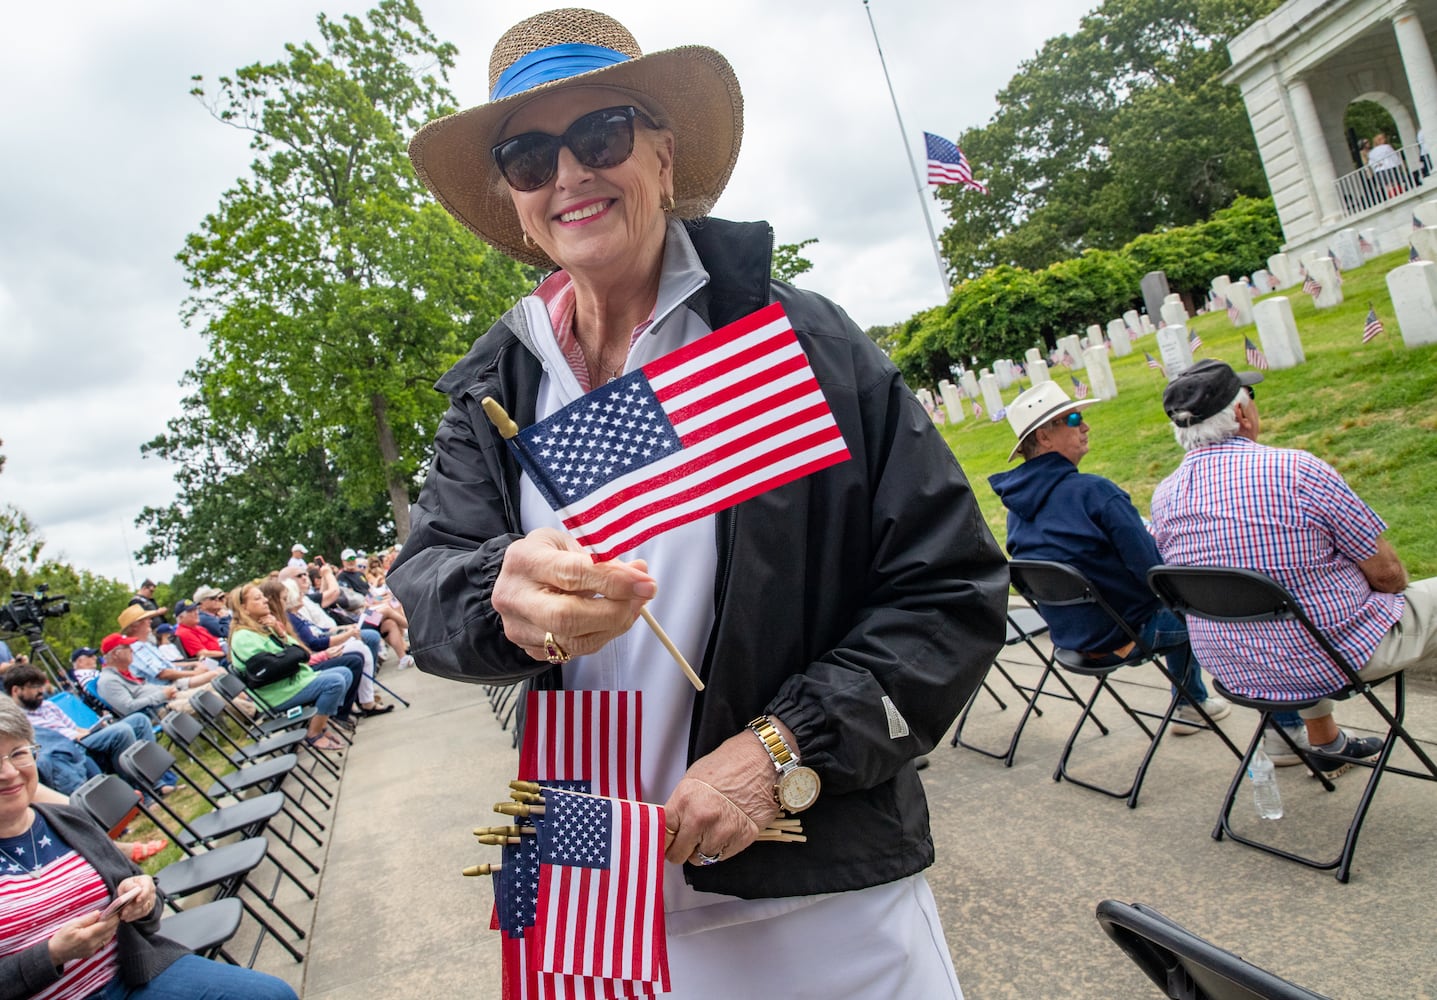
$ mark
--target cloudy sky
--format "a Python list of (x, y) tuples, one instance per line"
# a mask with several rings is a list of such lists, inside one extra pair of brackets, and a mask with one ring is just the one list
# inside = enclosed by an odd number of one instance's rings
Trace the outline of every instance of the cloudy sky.
[[(213, 78), (253, 62), (280, 59), (286, 42), (316, 38), (315, 15), (361, 13), (366, 0), (138, 0), (121, 4), (84, 0), (47, 0), (10, 9), (0, 47), (0, 306), (0, 447), (6, 457), (0, 499), (25, 509), (48, 541), (45, 554), (127, 581), (172, 573), (174, 565), (136, 566), (129, 554), (144, 542), (133, 520), (144, 505), (164, 505), (172, 496), (171, 468), (138, 452), (178, 412), (179, 380), (202, 348), (201, 337), (178, 320), (185, 289), (173, 254), (251, 162), (246, 136), (214, 121), (188, 93), (192, 74)], [(733, 62), (746, 97), (743, 156), (714, 214), (733, 219), (768, 219), (781, 243), (818, 238), (808, 252), (816, 267), (801, 283), (835, 298), (863, 326), (899, 321), (943, 299), (938, 271), (862, 0), (613, 0), (602, 7), (625, 23), (647, 52), (689, 42), (712, 45)], [(872, 10), (914, 157), (922, 171), (922, 130), (950, 136), (991, 117), (995, 93), (1048, 36), (1071, 31), (1095, 0), (1022, 0), (984, 6), (944, 0), (872, 0)], [(420, 0), (430, 29), (461, 50), (450, 88), (464, 104), (479, 103), (486, 92), (489, 50), (505, 27), (553, 3)]]

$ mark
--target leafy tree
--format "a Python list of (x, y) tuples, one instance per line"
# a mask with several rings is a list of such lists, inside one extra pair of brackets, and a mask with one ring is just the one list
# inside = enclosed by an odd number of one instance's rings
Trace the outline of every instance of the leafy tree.
[(1273, 0), (1107, 0), (1083, 19), (1076, 34), (1053, 37), (1018, 72), (998, 96), (999, 110), (987, 125), (966, 131), (958, 140), (991, 193), (981, 198), (952, 185), (939, 188), (952, 221), (941, 237), (945, 253), (958, 276), (973, 276), (1001, 262), (1036, 270), (1090, 248), (1114, 249), (1154, 227), (1190, 224), (1244, 194), (1265, 195), (1268, 189), (1239, 91), (1217, 80), (1229, 63), (1225, 44), (1235, 33), (1277, 5)]
[[(251, 64), (217, 80), (213, 95), (199, 76), (192, 91), (219, 121), (252, 134), (253, 163), (178, 253), (191, 289), (182, 317), (200, 328), (208, 347), (186, 379), (195, 389), (166, 433), (148, 444), (145, 452), (180, 464), (178, 501), (140, 516), (151, 533), (146, 558), (175, 554), (212, 579), (232, 580), (300, 535), (334, 545), (392, 530), (401, 542), (409, 532), (408, 511), (445, 399), (430, 386), (531, 282), (534, 273), (488, 249), (434, 203), (415, 176), (406, 157), (406, 137), (425, 121), (454, 109), (444, 82), (457, 50), (431, 35), (414, 0), (383, 0), (363, 17), (317, 18), (321, 44), (288, 44), (283, 61)], [(378, 516), (376, 497), (389, 509)]]
[(798, 243), (777, 245), (774, 252), (771, 272), (772, 278), (791, 283), (800, 275), (812, 270), (813, 263), (801, 254), (804, 248), (818, 242), (817, 238), (808, 238)]

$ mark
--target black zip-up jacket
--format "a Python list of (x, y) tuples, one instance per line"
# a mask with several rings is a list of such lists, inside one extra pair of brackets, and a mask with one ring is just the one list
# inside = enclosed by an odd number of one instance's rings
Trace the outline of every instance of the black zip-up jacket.
[[(925, 798), (912, 760), (937, 744), (984, 675), (1003, 638), (1007, 567), (952, 453), (892, 364), (840, 309), (822, 297), (769, 279), (772, 237), (768, 224), (703, 219), (686, 225), (711, 282), (685, 302), (714, 330), (774, 300), (782, 302), (842, 432), (852, 458), (718, 514), (715, 624), (699, 671), (708, 687), (695, 696), (688, 761), (706, 755), (760, 714), (773, 713), (793, 730), (805, 763), (819, 771), (823, 794), (802, 817), (808, 842), (800, 847), (759, 843), (720, 865), (684, 868), (694, 888), (749, 898), (791, 896), (865, 888), (915, 874), (934, 859)], [(481, 410), (480, 399), (492, 394), (522, 427), (534, 421), (541, 362), (501, 319), (437, 385), (452, 401), (438, 432), (431, 472), (412, 514), (412, 532), (389, 579), (409, 618), (412, 652), (422, 670), (459, 680), (500, 684), (534, 678), (535, 687), (557, 687), (559, 674), (508, 642), (490, 600), (506, 546), (522, 532), (518, 517), (519, 468)]]

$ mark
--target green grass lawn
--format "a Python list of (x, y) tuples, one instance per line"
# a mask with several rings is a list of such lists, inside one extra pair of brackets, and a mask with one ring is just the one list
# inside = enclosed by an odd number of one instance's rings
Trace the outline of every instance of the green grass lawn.
[[(1379, 257), (1344, 276), (1344, 304), (1319, 312), (1309, 296), (1295, 288), (1272, 294), (1289, 296), (1307, 363), (1282, 371), (1269, 371), (1257, 394), (1263, 444), (1307, 449), (1333, 465), (1390, 526), (1387, 534), (1415, 579), (1437, 574), (1437, 533), (1426, 519), (1434, 516), (1432, 499), (1437, 479), (1437, 344), (1409, 350), (1402, 343), (1385, 281), (1386, 273), (1407, 260), (1407, 249)], [(1133, 355), (1111, 359), (1119, 397), (1087, 409), (1091, 449), (1081, 469), (1108, 477), (1127, 490), (1146, 516), (1155, 486), (1178, 465), (1182, 456), (1160, 402), (1165, 379), (1145, 364), (1143, 349), (1157, 357), (1156, 338), (1150, 334), (1137, 341)], [(1007, 423), (971, 417), (940, 429), (972, 482), (989, 527), (1002, 543), (1006, 513), (987, 483), (987, 476), (1010, 467), (1006, 460), (1015, 439)], [(1196, 317), (1188, 324), (1204, 340), (1195, 357), (1222, 359), (1240, 370), (1245, 369), (1244, 334), (1259, 343), (1255, 325), (1234, 329), (1224, 313)], [(1387, 332), (1365, 345), (1360, 342), (1370, 302), (1385, 325)], [(1053, 368), (1053, 377), (1071, 393), (1068, 369)], [(1003, 393), (1005, 405), (1030, 384), (1024, 380)], [(1105, 325), (1109, 317), (1092, 317), (1093, 322)]]

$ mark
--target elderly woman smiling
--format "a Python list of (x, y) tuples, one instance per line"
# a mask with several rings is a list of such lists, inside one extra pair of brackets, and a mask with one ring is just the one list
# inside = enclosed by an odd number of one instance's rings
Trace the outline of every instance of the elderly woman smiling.
[[(103, 830), (76, 807), (36, 802), (38, 782), (32, 729), (24, 713), (8, 698), (0, 696), (0, 901), (0, 999), (90, 997), (102, 1000), (178, 1000), (202, 996), (216, 1000), (294, 1000), (296, 994), (282, 981), (262, 973), (202, 959), (158, 933), (162, 908), (153, 880), (120, 855)], [(107, 912), (107, 903), (127, 899), (114, 913)]]
[[(627, 28), (602, 13), (567, 8), (536, 15), (510, 29), (493, 48), (490, 102), (425, 125), (409, 149), (421, 179), (454, 216), (504, 254), (554, 272), (504, 316), (437, 385), (451, 399), (408, 540), (389, 580), (409, 615), (412, 652), (422, 669), (463, 680), (642, 691), (641, 776), (644, 797), (664, 803), (671, 836), (664, 892), (673, 993), (681, 998), (739, 996), (768, 981), (807, 996), (960, 995), (931, 892), (921, 873), (934, 860), (924, 795), (913, 761), (936, 744), (981, 678), (1003, 635), (1007, 571), (954, 457), (890, 362), (833, 302), (770, 279), (773, 234), (766, 223), (737, 224), (706, 217), (734, 168), (743, 131), (743, 100), (730, 64), (716, 50), (694, 45), (643, 55)], [(596, 564), (569, 534), (483, 416), (480, 400), (491, 395), (523, 426), (774, 301), (782, 304), (853, 458), (645, 541), (626, 558)], [(696, 694), (648, 628), (630, 629), (646, 604), (707, 684)], [(754, 841), (780, 807), (803, 812), (804, 845)]]

